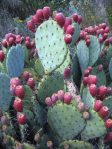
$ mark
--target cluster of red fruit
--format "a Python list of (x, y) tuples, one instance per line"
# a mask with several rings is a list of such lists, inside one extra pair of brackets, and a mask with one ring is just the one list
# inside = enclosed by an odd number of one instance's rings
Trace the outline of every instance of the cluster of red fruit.
[(31, 20), (27, 22), (27, 27), (30, 31), (35, 32), (35, 30), (44, 20), (48, 20), (51, 15), (51, 11), (50, 7), (46, 7), (48, 6), (44, 7), (43, 9), (39, 9), (37, 10), (35, 15), (33, 15)]
[(2, 44), (3, 47), (7, 48), (13, 46), (15, 46), (17, 44), (22, 44), (24, 41), (26, 46), (29, 50), (30, 49), (34, 48), (35, 44), (35, 43), (33, 40), (32, 42), (29, 36), (25, 36), (27, 37), (25, 39), (24, 37), (20, 35), (16, 35), (12, 33), (8, 33), (10, 34), (6, 34), (5, 39), (3, 39)]
[[(111, 87), (107, 87), (103, 85), (102, 85), (98, 87), (97, 86), (98, 79), (97, 76), (89, 74), (92, 72), (92, 67), (87, 67), (89, 68), (85, 69), (84, 73), (83, 84), (84, 86), (88, 86), (89, 88), (90, 94), (98, 100), (98, 99), (103, 100), (107, 95), (112, 94), (112, 88)], [(101, 70), (102, 69), (102, 65), (99, 65), (98, 69)]]
[(51, 97), (47, 97), (45, 100), (45, 102), (47, 105), (48, 106), (52, 106), (59, 100), (67, 104), (70, 104), (73, 98), (71, 94), (68, 92), (64, 93), (64, 91), (63, 90), (59, 90), (58, 92), (53, 94)]
[(35, 42), (33, 40), (32, 42), (29, 36), (26, 36), (25, 41), (25, 46), (29, 49), (31, 49), (35, 47)]
[(110, 30), (108, 26), (107, 27), (106, 23), (101, 23), (103, 24), (99, 24), (98, 26), (90, 26), (86, 28), (83, 29), (80, 33), (80, 39), (82, 39), (86, 41), (86, 45), (89, 46), (90, 44), (90, 35), (95, 35), (99, 38), (99, 42), (102, 43), (104, 42), (105, 46), (109, 46), (109, 42), (110, 43), (112, 44), (112, 37), (108, 38), (108, 37)]
[(72, 35), (74, 34), (75, 30), (75, 28), (72, 24), (72, 20), (77, 23), (80, 24), (82, 21), (82, 16), (79, 15), (75, 13), (72, 15), (72, 18), (68, 17), (66, 17), (62, 14), (64, 13), (56, 13), (54, 17), (54, 19), (59, 25), (59, 26), (63, 28), (65, 33), (64, 41), (68, 44), (70, 44), (72, 41)]
[[(19, 78), (12, 78), (10, 82), (11, 92), (12, 94), (16, 96), (13, 104), (14, 109), (18, 112), (19, 112), (18, 114), (17, 112), (17, 117), (18, 123), (23, 125), (24, 124), (26, 123), (26, 117), (24, 113), (20, 113), (21, 112), (23, 111), (23, 101), (25, 96), (25, 92), (24, 87), (25, 86), (21, 85), (21, 82)], [(35, 81), (34, 80), (29, 72), (25, 71), (22, 76), (24, 79), (25, 82), (26, 80), (26, 84), (32, 89), (34, 89), (35, 85)]]
[[(109, 113), (109, 108), (105, 106), (103, 106), (103, 102), (100, 100), (96, 100), (94, 106), (94, 110), (99, 113), (100, 117), (104, 119), (105, 122), (105, 127), (109, 129), (110, 128), (112, 128), (112, 119), (111, 118), (107, 119), (105, 119), (108, 115)], [(112, 139), (112, 138), (111, 137), (111, 139)]]
[(17, 44), (22, 44), (24, 41), (24, 37), (20, 35), (16, 35), (12, 33), (9, 33), (5, 35), (5, 39), (3, 39), (2, 44), (3, 47), (7, 48)]

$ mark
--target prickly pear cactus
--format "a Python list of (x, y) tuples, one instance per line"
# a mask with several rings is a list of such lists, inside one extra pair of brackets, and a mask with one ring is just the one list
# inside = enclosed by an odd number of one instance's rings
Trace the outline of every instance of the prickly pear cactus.
[(82, 72), (89, 66), (93, 66), (97, 60), (100, 54), (100, 45), (98, 41), (97, 37), (93, 36), (89, 36), (91, 37), (90, 40), (90, 44), (87, 48), (86, 42), (82, 40), (78, 43), (77, 48), (77, 54), (79, 61)]
[(110, 114), (112, 111), (112, 96), (109, 96), (103, 100), (103, 105), (108, 107), (109, 109)]
[(106, 76), (104, 70), (100, 71), (98, 71), (98, 66), (94, 67), (93, 66), (92, 73), (90, 74), (95, 75), (96, 75), (98, 79), (98, 83), (97, 84), (98, 86), (102, 85), (106, 85)]
[(82, 96), (82, 100), (85, 104), (86, 105), (89, 107), (93, 108), (94, 102), (95, 102), (95, 98), (91, 96), (91, 95), (88, 88), (87, 87), (83, 89)]
[(88, 67), (89, 63), (89, 50), (87, 46), (86, 45), (85, 41), (80, 41), (77, 46), (77, 54), (79, 62), (81, 69), (82, 72)]
[(81, 134), (81, 138), (84, 140), (88, 140), (91, 139), (105, 135), (107, 131), (106, 130), (104, 122), (99, 116), (98, 113), (93, 110), (91, 110), (89, 111), (90, 115), (90, 119), (88, 120), (87, 121), (86, 127), (85, 128), (82, 132)]
[(58, 134), (62, 139), (62, 140), (71, 139), (72, 139), (80, 133), (85, 126), (86, 125), (85, 121), (82, 116), (82, 115), (76, 107), (74, 103), (73, 105), (72, 103), (68, 105), (63, 103), (57, 103), (57, 104), (50, 108), (49, 107), (48, 114), (48, 122), (54, 132)]
[(21, 74), (23, 70), (24, 66), (24, 60), (25, 58), (24, 51), (21, 45), (16, 45), (18, 46), (14, 46), (9, 49), (6, 60), (6, 66), (8, 73), (10, 76), (11, 77), (19, 77)]
[(64, 87), (64, 81), (63, 76), (59, 73), (56, 72), (54, 73), (53, 74), (49, 76), (45, 76), (41, 81), (38, 86), (37, 90), (38, 98), (41, 102), (44, 102), (45, 98), (51, 96), (53, 93), (58, 91), (59, 90), (63, 89)]
[(86, 149), (84, 148), (89, 149), (93, 149), (93, 147), (90, 143), (82, 141), (74, 140), (68, 140), (70, 141), (65, 141), (60, 144), (60, 149), (63, 149), (67, 147), (68, 145), (68, 149), (76, 149), (74, 148), (81, 149)]
[(44, 74), (44, 68), (40, 60), (38, 58), (35, 62), (35, 70), (38, 77), (42, 77)]
[[(68, 49), (66, 43), (64, 41), (64, 35), (63, 31), (56, 22), (52, 20), (48, 20), (43, 23), (38, 27), (35, 35), (35, 39), (36, 47), (38, 50), (38, 54), (43, 66), (45, 70), (46, 75), (47, 74), (51, 72), (60, 66), (64, 61), (67, 54)], [(61, 45), (60, 43), (61, 41)]]
[(3, 73), (0, 73), (0, 108), (5, 111), (7, 111), (9, 109), (11, 102), (12, 98), (10, 92), (10, 80), (9, 76)]
[(91, 40), (89, 48), (89, 66), (93, 66), (97, 60), (99, 56), (100, 52), (100, 45), (97, 37), (93, 36), (91, 36), (90, 39)]
[(72, 37), (73, 39), (71, 43), (71, 45), (75, 45), (73, 44), (76, 43), (79, 38), (80, 32), (80, 28), (79, 24), (74, 22), (74, 23), (71, 24), (74, 26), (75, 30)]
[(62, 65), (61, 65), (55, 70), (61, 73), (63, 76), (64, 70), (64, 69), (68, 67), (71, 63), (70, 61), (70, 57), (69, 50), (64, 61)]

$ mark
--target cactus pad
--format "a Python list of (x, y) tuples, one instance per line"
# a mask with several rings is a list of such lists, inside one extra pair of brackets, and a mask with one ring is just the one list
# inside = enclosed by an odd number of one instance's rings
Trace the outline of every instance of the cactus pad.
[(35, 36), (36, 49), (38, 49), (38, 54), (41, 61), (45, 70), (45, 73), (49, 73), (56, 69), (58, 66), (62, 64), (65, 59), (65, 58), (67, 54), (67, 46), (65, 42), (64, 41), (64, 33), (62, 29), (60, 27), (56, 22), (52, 20), (48, 20), (41, 24), (37, 29)]
[(67, 144), (69, 147), (69, 149), (93, 149), (92, 145), (90, 143), (82, 141), (74, 140), (68, 140), (70, 141), (65, 141), (60, 144), (60, 149), (64, 149), (64, 148)]
[(35, 62), (35, 70), (38, 77), (42, 77), (44, 74), (44, 68), (40, 60), (38, 58)]
[(33, 92), (30, 88), (29, 86), (25, 85), (24, 88), (25, 92), (25, 96), (23, 102), (23, 103), (27, 109), (28, 109), (32, 108), (33, 102), (32, 100)]
[(91, 41), (89, 48), (89, 66), (93, 66), (97, 60), (100, 54), (100, 45), (97, 37), (91, 35), (90, 39)]
[(74, 22), (72, 25), (73, 25), (75, 29), (74, 33), (72, 37), (73, 41), (72, 39), (71, 45), (75, 45), (73, 44), (76, 43), (79, 38), (80, 34), (80, 28), (79, 24)]
[(72, 139), (80, 133), (85, 126), (85, 124), (86, 124), (84, 119), (83, 119), (82, 115), (76, 107), (75, 104), (69, 104), (69, 105), (62, 103), (57, 103), (57, 104), (50, 108), (49, 107), (48, 114), (48, 122), (52, 130), (56, 133), (57, 133), (57, 135), (63, 139), (61, 140)]
[(97, 60), (100, 54), (100, 45), (98, 40), (97, 37), (93, 36), (91, 36), (91, 41), (89, 46), (88, 48), (85, 42), (85, 41), (82, 40), (78, 43), (77, 48), (77, 54), (79, 61), (82, 72), (89, 66), (93, 66)]
[(88, 88), (84, 88), (83, 91), (82, 96), (82, 100), (85, 104), (86, 105), (89, 107), (93, 107), (95, 101), (94, 97), (92, 97), (90, 93)]
[(92, 75), (96, 75), (98, 79), (98, 83), (97, 84), (98, 86), (102, 85), (106, 85), (106, 76), (104, 70), (100, 71), (98, 71), (98, 66), (94, 67), (93, 67), (92, 71)]
[(109, 109), (110, 114), (112, 111), (112, 96), (110, 96), (106, 98), (103, 100), (103, 105), (108, 107)]
[(24, 52), (23, 48), (19, 45), (15, 46), (14, 46), (10, 48), (7, 55), (6, 64), (7, 69), (8, 73), (10, 76), (11, 77), (19, 77), (21, 74), (23, 70), (24, 66), (24, 58), (25, 60)]
[(64, 69), (68, 67), (69, 66), (71, 62), (70, 61), (70, 57), (69, 52), (68, 52), (64, 61), (63, 64), (62, 64), (55, 70), (61, 73), (62, 75), (64, 73)]
[(81, 135), (82, 139), (85, 140), (93, 139), (97, 137), (100, 137), (106, 134), (106, 130), (105, 125), (103, 119), (100, 118), (98, 114), (98, 113), (93, 110), (91, 110), (89, 111), (90, 115), (90, 119), (88, 120), (87, 121), (86, 127), (85, 128)]
[(45, 98), (52, 95), (54, 93), (58, 91), (58, 90), (62, 90), (64, 87), (64, 81), (63, 76), (59, 73), (55, 72), (57, 73), (53, 73), (53, 74), (49, 76), (45, 76), (39, 84), (38, 87), (37, 91), (38, 97), (41, 102), (44, 102)]
[(89, 49), (86, 45), (85, 41), (80, 41), (77, 46), (77, 54), (79, 62), (81, 69), (82, 73), (88, 66), (89, 64)]
[(36, 103), (36, 100), (33, 106), (33, 109), (37, 120), (40, 125), (44, 125), (47, 121), (47, 118), (46, 117), (47, 113), (44, 107), (41, 107), (43, 106), (38, 103)]
[(0, 109), (7, 111), (9, 109), (11, 102), (12, 98), (10, 92), (10, 80), (9, 76), (3, 73), (0, 73)]

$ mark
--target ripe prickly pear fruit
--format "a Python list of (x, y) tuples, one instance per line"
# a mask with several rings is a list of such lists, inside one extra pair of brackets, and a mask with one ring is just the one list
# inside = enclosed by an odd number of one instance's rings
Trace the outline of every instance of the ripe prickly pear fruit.
[(86, 86), (87, 86), (88, 82), (88, 77), (84, 77), (83, 80), (83, 85)]
[(35, 82), (33, 78), (29, 78), (27, 81), (27, 85), (32, 89), (34, 89), (35, 85)]
[(78, 14), (76, 13), (75, 12), (72, 16), (73, 20), (76, 22), (78, 22)]
[(22, 85), (18, 85), (17, 87), (16, 85), (15, 91), (15, 95), (20, 98), (24, 98), (25, 93), (24, 88)]
[(89, 85), (94, 84), (96, 84), (98, 80), (97, 77), (98, 76), (93, 75), (89, 75), (88, 77), (88, 81)]
[(80, 14), (78, 17), (78, 21), (77, 21), (80, 25), (82, 22), (82, 16)]
[(58, 96), (55, 92), (51, 97), (53, 104), (55, 104), (58, 99)]
[(107, 128), (112, 128), (112, 119), (107, 119), (105, 122), (106, 129)]
[(23, 110), (23, 103), (21, 99), (19, 98), (15, 98), (13, 105), (14, 109), (18, 112), (22, 112)]
[(36, 16), (38, 21), (38, 24), (41, 24), (43, 21), (44, 20), (43, 11), (42, 9), (38, 9), (36, 12)]
[(97, 95), (97, 88), (95, 84), (91, 84), (89, 87), (89, 89), (90, 93), (93, 97)]
[(67, 29), (66, 30), (66, 34), (68, 34), (73, 35), (73, 34), (75, 30), (74, 26), (72, 25), (68, 25)]
[(17, 77), (13, 78), (11, 78), (10, 83), (10, 85), (16, 85), (16, 86), (21, 84), (20, 79)]
[(71, 73), (71, 71), (70, 67), (66, 68), (64, 70), (64, 77), (65, 79), (69, 77), (70, 77)]
[(28, 71), (24, 71), (22, 75), (23, 78), (26, 82), (29, 78), (29, 72)]
[(64, 103), (69, 104), (70, 104), (72, 99), (72, 95), (68, 92), (67, 91), (64, 95)]
[(99, 87), (98, 90), (98, 95), (102, 97), (106, 95), (107, 93), (107, 87), (103, 85)]
[(58, 13), (56, 14), (55, 14), (54, 18), (57, 23), (58, 23), (60, 27), (63, 27), (65, 23), (65, 15), (64, 17), (63, 13)]
[(5, 38), (4, 40), (3, 38), (2, 45), (3, 46), (6, 48), (8, 47), (8, 44)]
[(46, 97), (45, 102), (47, 106), (52, 106), (53, 104), (53, 102), (51, 98), (50, 97)]
[(43, 8), (43, 15), (45, 20), (48, 20), (51, 15), (51, 11), (50, 7), (46, 6)]
[(17, 120), (19, 124), (24, 125), (26, 122), (26, 117), (24, 113), (18, 113), (17, 116)]
[(108, 115), (109, 111), (108, 107), (104, 106), (99, 110), (99, 115), (103, 118), (104, 118)]
[(63, 101), (64, 99), (64, 94), (65, 94), (63, 90), (59, 90), (57, 93), (58, 97), (59, 100)]
[(100, 100), (96, 100), (94, 104), (94, 109), (97, 113), (103, 106), (103, 102)]
[(70, 34), (66, 34), (64, 38), (64, 40), (66, 44), (70, 44), (72, 41), (72, 36)]
[(65, 20), (64, 28), (64, 32), (66, 32), (67, 27), (72, 24), (72, 19), (68, 17), (66, 17)]
[(90, 73), (90, 70), (89, 69), (85, 69), (84, 72), (84, 77), (88, 77)]

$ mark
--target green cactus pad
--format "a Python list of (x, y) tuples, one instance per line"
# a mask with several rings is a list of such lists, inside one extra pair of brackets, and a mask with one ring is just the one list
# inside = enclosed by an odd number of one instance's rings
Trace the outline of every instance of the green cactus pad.
[(79, 42), (77, 46), (77, 54), (79, 62), (81, 69), (82, 72), (88, 67), (89, 63), (89, 49), (86, 45), (85, 40), (84, 42), (83, 40)]
[(26, 46), (22, 46), (22, 47), (24, 51), (25, 58), (25, 62), (27, 62), (28, 64), (29, 60), (29, 49), (26, 48)]
[(44, 74), (44, 68), (40, 60), (38, 58), (35, 62), (35, 71), (38, 77), (42, 77)]
[(91, 96), (91, 95), (88, 88), (87, 87), (83, 89), (82, 98), (82, 100), (85, 104), (86, 105), (89, 107), (93, 107), (94, 106), (95, 98)]
[(60, 72), (63, 76), (64, 70), (64, 69), (68, 67), (68, 65), (69, 67), (71, 62), (70, 61), (70, 56), (69, 52), (68, 52), (64, 61), (63, 64), (60, 65), (59, 68), (56, 69), (56, 71)]
[(89, 111), (90, 115), (90, 119), (88, 120), (87, 121), (86, 127), (85, 128), (81, 134), (81, 138), (84, 140), (94, 139), (95, 138), (100, 137), (106, 134), (107, 133), (106, 130), (105, 125), (103, 119), (100, 118), (98, 114), (98, 113), (93, 110), (91, 110)]
[(61, 65), (64, 61), (68, 51), (66, 43), (64, 41), (64, 33), (62, 29), (60, 27), (56, 22), (57, 21), (49, 20), (41, 24), (37, 29), (35, 36), (36, 49), (38, 49), (38, 54), (43, 66), (45, 70), (45, 74), (46, 72), (47, 74), (51, 72)]
[(43, 105), (41, 105), (35, 101), (34, 105), (33, 106), (33, 110), (35, 114), (36, 120), (37, 120), (39, 124), (43, 126), (47, 121), (46, 114), (47, 116), (47, 113), (44, 107), (41, 106)]
[(33, 104), (32, 100), (33, 92), (30, 88), (29, 86), (25, 85), (24, 84), (25, 96), (23, 102), (23, 103), (25, 106), (26, 107), (28, 108), (26, 109), (30, 109), (31, 108)]
[(0, 73), (0, 109), (5, 110), (3, 111), (7, 111), (9, 109), (12, 99), (10, 92), (10, 80), (9, 76), (3, 73)]
[(109, 109), (110, 114), (112, 111), (112, 96), (110, 96), (106, 98), (103, 100), (103, 105), (108, 107)]
[(82, 115), (76, 107), (74, 103), (72, 104), (67, 105), (67, 104), (62, 103), (58, 103), (52, 107), (49, 108), (48, 113), (48, 122), (52, 130), (58, 135), (59, 135), (60, 139), (61, 138), (63, 139), (61, 140), (72, 139), (80, 133), (85, 126), (85, 124), (86, 124), (84, 119), (83, 119)]
[(98, 83), (97, 84), (98, 86), (105, 85), (106, 85), (106, 75), (104, 71), (105, 70), (99, 71), (98, 70), (98, 66), (94, 67), (93, 66), (92, 73), (90, 74), (95, 75), (96, 75), (98, 79)]
[(91, 42), (88, 48), (85, 42), (85, 41), (82, 40), (78, 43), (77, 48), (77, 54), (79, 61), (82, 72), (89, 66), (93, 66), (98, 59), (98, 58), (100, 54), (100, 45), (98, 40), (97, 37), (93, 36), (91, 36)]
[(100, 44), (97, 37), (91, 35), (90, 39), (91, 41), (89, 48), (89, 66), (93, 66), (97, 60), (100, 54)]
[(42, 79), (38, 86), (37, 92), (38, 96), (38, 99), (42, 102), (44, 102), (45, 98), (51, 96), (51, 95), (59, 90), (63, 90), (64, 86), (64, 81), (63, 77), (60, 73), (56, 72), (51, 75), (47, 76), (46, 76)]
[(11, 77), (19, 77), (21, 74), (23, 70), (24, 66), (24, 61), (25, 57), (23, 48), (19, 45), (15, 46), (14, 46), (9, 49), (7, 56), (6, 62), (6, 66), (8, 73), (10, 76)]
[(72, 39), (71, 45), (75, 45), (73, 44), (76, 43), (79, 38), (80, 34), (80, 28), (79, 24), (74, 22), (72, 25), (73, 25), (75, 29), (74, 33), (72, 37), (73, 41)]
[(68, 140), (70, 141), (65, 141), (60, 144), (60, 149), (64, 149), (64, 148), (67, 144), (69, 147), (69, 149), (93, 149), (93, 147), (90, 143), (82, 141), (74, 140)]

